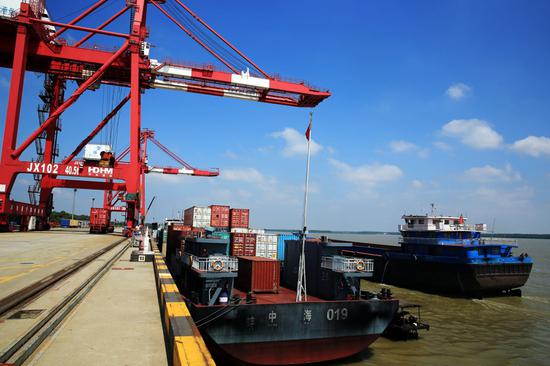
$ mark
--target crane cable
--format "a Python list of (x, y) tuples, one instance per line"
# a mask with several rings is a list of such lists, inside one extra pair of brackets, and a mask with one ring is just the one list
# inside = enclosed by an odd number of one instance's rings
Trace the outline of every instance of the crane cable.
[(169, 9), (172, 16), (188, 28), (195, 36), (221, 56), (228, 63), (235, 69), (240, 70), (252, 69), (254, 74), (256, 69), (254, 66), (244, 61), (240, 56), (236, 56), (235, 53), (228, 49), (226, 45), (212, 37), (204, 28), (196, 19), (192, 17), (179, 7), (170, 2), (166, 2), (165, 4)]
[[(118, 131), (120, 124), (120, 111), (118, 111), (111, 119), (108, 123), (108, 127), (104, 127), (100, 132), (98, 137), (99, 139), (99, 144), (110, 146), (112, 151), (116, 150), (118, 139)], [(102, 85), (102, 103), (100, 119), (101, 120), (109, 113), (113, 110), (122, 96), (122, 88), (116, 86)]]

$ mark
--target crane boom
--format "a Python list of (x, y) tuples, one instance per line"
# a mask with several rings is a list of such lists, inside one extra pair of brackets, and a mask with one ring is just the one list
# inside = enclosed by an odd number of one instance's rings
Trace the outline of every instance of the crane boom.
[[(8, 225), (10, 215), (39, 216), (45, 227), (52, 208), (53, 189), (57, 187), (104, 190), (107, 204), (112, 206), (112, 191), (118, 191), (118, 199), (127, 204), (126, 221), (129, 228), (139, 221), (139, 216), (145, 214), (145, 173), (186, 174), (197, 176), (218, 176), (218, 169), (203, 170), (194, 168), (155, 139), (153, 134), (141, 128), (141, 103), (143, 91), (147, 89), (167, 89), (297, 107), (314, 107), (330, 96), (328, 91), (312, 87), (303, 82), (285, 81), (266, 72), (209, 25), (180, 0), (135, 0), (121, 1), (119, 9), (95, 28), (82, 25), (82, 20), (118, 2), (98, 0), (67, 23), (51, 19), (45, 7), (45, 0), (10, 0), (0, 13), (0, 67), (12, 68), (8, 97), (0, 162), (0, 230)], [(87, 92), (99, 88), (102, 84), (129, 87), (129, 94), (80, 142), (76, 141), (71, 154), (60, 163), (55, 162), (59, 152), (57, 135), (61, 128), (60, 118)], [(151, 46), (148, 41), (147, 16), (152, 9), (156, 9), (228, 69), (223, 71), (210, 66), (190, 66), (168, 61), (159, 61), (150, 57)], [(93, 165), (88, 162), (74, 160), (80, 150), (98, 134), (127, 102), (129, 106), (129, 147), (120, 153), (115, 161), (108, 166)], [(46, 74), (41, 100), (45, 103), (39, 107), (39, 126), (27, 136), (18, 136), (25, 74), (30, 71)], [(148, 166), (145, 152), (148, 139), (178, 163), (178, 167)], [(10, 197), (18, 174), (32, 174), (36, 182), (29, 190), (30, 203), (17, 202)], [(129, 11), (130, 30), (107, 29)], [(89, 40), (98, 34), (111, 40), (102, 46), (88, 46)], [(22, 159), (34, 141), (38, 157), (30, 161)], [(82, 31), (84, 36), (74, 43), (59, 36)], [(65, 98), (66, 83), (69, 79), (79, 84), (71, 95)], [(121, 161), (128, 155), (130, 161)], [(40, 140), (45, 140), (43, 149)]]

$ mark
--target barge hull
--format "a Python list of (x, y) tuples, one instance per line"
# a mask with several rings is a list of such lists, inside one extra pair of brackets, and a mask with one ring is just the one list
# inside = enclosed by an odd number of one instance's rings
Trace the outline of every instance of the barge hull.
[[(332, 360), (353, 355), (365, 349), (381, 335), (393, 318), (398, 308), (398, 300), (353, 300), (349, 301), (312, 301), (300, 303), (264, 303), (231, 305), (232, 309), (219, 306), (199, 306), (190, 304), (191, 315), (198, 324), (202, 334), (217, 351), (217, 355), (249, 364), (263, 365), (270, 364), (286, 365), (311, 363)], [(263, 295), (257, 295), (259, 303)], [(266, 296), (271, 299), (274, 295), (270, 294)], [(212, 321), (207, 319), (218, 318)]]
[(365, 349), (379, 337), (379, 335), (368, 335), (364, 336), (359, 336), (324, 339), (313, 339), (297, 341), (264, 342), (260, 343), (238, 343), (226, 344), (219, 346), (221, 352), (233, 362), (238, 362), (239, 364), (258, 365), (290, 365), (316, 363), (321, 362), (335, 360), (348, 357), (358, 353)]
[(532, 263), (469, 264), (424, 261), (419, 258), (415, 260), (413, 256), (409, 259), (399, 259), (379, 260), (375, 268), (374, 281), (405, 287), (435, 292), (462, 294), (484, 294), (495, 293), (518, 288), (524, 285), (528, 279), (532, 268)]

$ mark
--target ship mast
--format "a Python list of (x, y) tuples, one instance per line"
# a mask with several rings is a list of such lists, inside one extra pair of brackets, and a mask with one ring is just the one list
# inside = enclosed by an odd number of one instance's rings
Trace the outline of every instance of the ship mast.
[(301, 249), (299, 263), (298, 277), (296, 297), (296, 302), (307, 301), (306, 269), (305, 268), (305, 244), (307, 233), (307, 214), (308, 192), (310, 168), (311, 144), (311, 138), (312, 120), (313, 112), (310, 112), (310, 118), (308, 127), (305, 134), (308, 141), (307, 161), (306, 168), (305, 190), (304, 195), (303, 224), (303, 229), (301, 233)]

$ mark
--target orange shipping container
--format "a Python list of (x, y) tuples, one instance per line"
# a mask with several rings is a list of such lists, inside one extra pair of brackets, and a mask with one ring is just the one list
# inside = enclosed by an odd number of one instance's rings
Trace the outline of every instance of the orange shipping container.
[(244, 209), (234, 208), (230, 210), (230, 227), (233, 228), (248, 228), (249, 226), (249, 209)]
[(272, 292), (276, 293), (279, 291), (280, 281), (280, 266), (279, 261), (267, 258), (252, 256), (240, 256), (238, 259), (238, 274), (236, 286), (242, 291), (247, 292)]
[(169, 228), (169, 230), (178, 231), (189, 231), (193, 228), (189, 225), (187, 225), (179, 223), (173, 223)]
[(242, 255), (247, 256), (254, 256), (256, 251), (256, 234), (242, 233), (231, 233), (231, 256), (240, 256)]
[(229, 220), (230, 208), (229, 206), (215, 205), (211, 205), (211, 217), (210, 226), (218, 228), (229, 228)]

